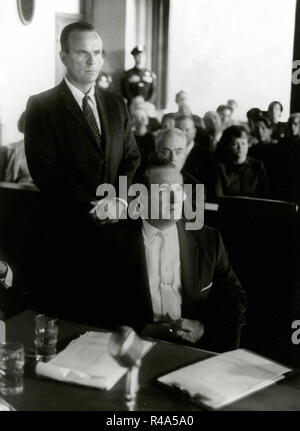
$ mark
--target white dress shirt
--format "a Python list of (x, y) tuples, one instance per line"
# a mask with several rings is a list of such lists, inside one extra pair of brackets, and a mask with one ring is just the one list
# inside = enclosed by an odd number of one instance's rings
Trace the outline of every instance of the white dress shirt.
[(88, 100), (89, 104), (92, 109), (94, 116), (98, 126), (101, 135), (101, 129), (100, 120), (98, 112), (97, 107), (95, 96), (95, 88), (93, 84), (92, 86), (88, 93), (84, 93), (79, 89), (76, 87), (65, 77), (65, 82), (78, 104), (81, 109), (82, 110), (83, 110), (82, 105), (83, 99), (86, 95), (90, 96)]
[(151, 297), (154, 316), (154, 321), (160, 321), (168, 314), (174, 320), (181, 318), (182, 304), (182, 291), (180, 271), (180, 254), (178, 234), (176, 223), (165, 230), (160, 230), (151, 225), (144, 219), (142, 229), (145, 248), (146, 259)]

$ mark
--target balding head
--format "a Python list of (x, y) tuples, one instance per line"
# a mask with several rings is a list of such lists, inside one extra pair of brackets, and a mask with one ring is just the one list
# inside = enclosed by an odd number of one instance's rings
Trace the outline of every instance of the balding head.
[(185, 134), (181, 130), (176, 128), (173, 128), (162, 131), (158, 136), (156, 142), (156, 147), (158, 156), (173, 163), (179, 171), (181, 170), (185, 162), (186, 156), (186, 152), (187, 140)]

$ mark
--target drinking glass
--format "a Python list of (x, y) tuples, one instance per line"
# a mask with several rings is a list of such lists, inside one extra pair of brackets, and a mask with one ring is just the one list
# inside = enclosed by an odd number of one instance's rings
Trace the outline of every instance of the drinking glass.
[(25, 361), (24, 356), (24, 346), (20, 343), (5, 343), (0, 345), (0, 390), (1, 394), (6, 395), (13, 395), (20, 394), (23, 390), (23, 381), (24, 365)]
[(46, 362), (55, 357), (56, 353), (57, 337), (58, 333), (57, 318), (49, 317), (43, 314), (40, 314), (35, 317), (35, 339), (34, 341), (36, 353), (36, 359)]

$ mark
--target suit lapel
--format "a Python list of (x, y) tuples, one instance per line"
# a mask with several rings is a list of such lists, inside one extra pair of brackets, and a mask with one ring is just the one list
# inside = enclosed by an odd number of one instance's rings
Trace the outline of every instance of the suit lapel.
[(58, 87), (58, 93), (61, 99), (63, 104), (68, 111), (73, 115), (76, 120), (83, 128), (95, 144), (96, 148), (100, 151), (103, 157), (103, 151), (97, 144), (94, 136), (87, 122), (83, 112), (80, 108), (77, 102), (73, 96), (71, 92), (67, 86), (64, 79)]
[(196, 292), (198, 277), (199, 255), (199, 249), (197, 244), (190, 232), (185, 231), (183, 223), (181, 221), (177, 223), (180, 252), (181, 272), (182, 293), (183, 301), (183, 305), (182, 309), (183, 315), (186, 315), (188, 310), (193, 308), (194, 301), (196, 297)]

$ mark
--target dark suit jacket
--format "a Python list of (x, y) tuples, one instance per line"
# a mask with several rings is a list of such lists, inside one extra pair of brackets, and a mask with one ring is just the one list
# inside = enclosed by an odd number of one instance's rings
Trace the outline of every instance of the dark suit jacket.
[[(234, 347), (237, 327), (244, 322), (245, 314), (246, 296), (231, 266), (221, 237), (217, 230), (204, 226), (200, 231), (185, 231), (184, 224), (181, 220), (177, 223), (180, 248), (182, 291), (183, 300), (182, 317), (200, 320), (206, 327), (206, 347), (218, 350), (224, 350)], [(142, 330), (145, 324), (153, 322), (153, 315), (141, 222), (127, 222), (123, 226), (111, 226), (108, 230), (108, 236), (110, 243), (111, 270), (108, 282), (110, 287), (112, 318), (115, 324), (126, 324), (133, 327), (138, 331)]]
[(41, 190), (53, 196), (56, 203), (59, 197), (62, 202), (73, 205), (84, 210), (90, 209), (89, 202), (96, 198), (96, 188), (103, 183), (109, 183), (118, 186), (118, 175), (127, 175), (129, 186), (139, 163), (139, 152), (132, 132), (127, 110), (123, 101), (120, 97), (112, 93), (96, 89), (95, 96), (100, 117), (103, 145), (99, 148), (82, 111), (64, 81), (59, 85), (52, 89), (29, 98), (26, 113), (25, 138), (25, 149), (29, 169), (34, 181)]

